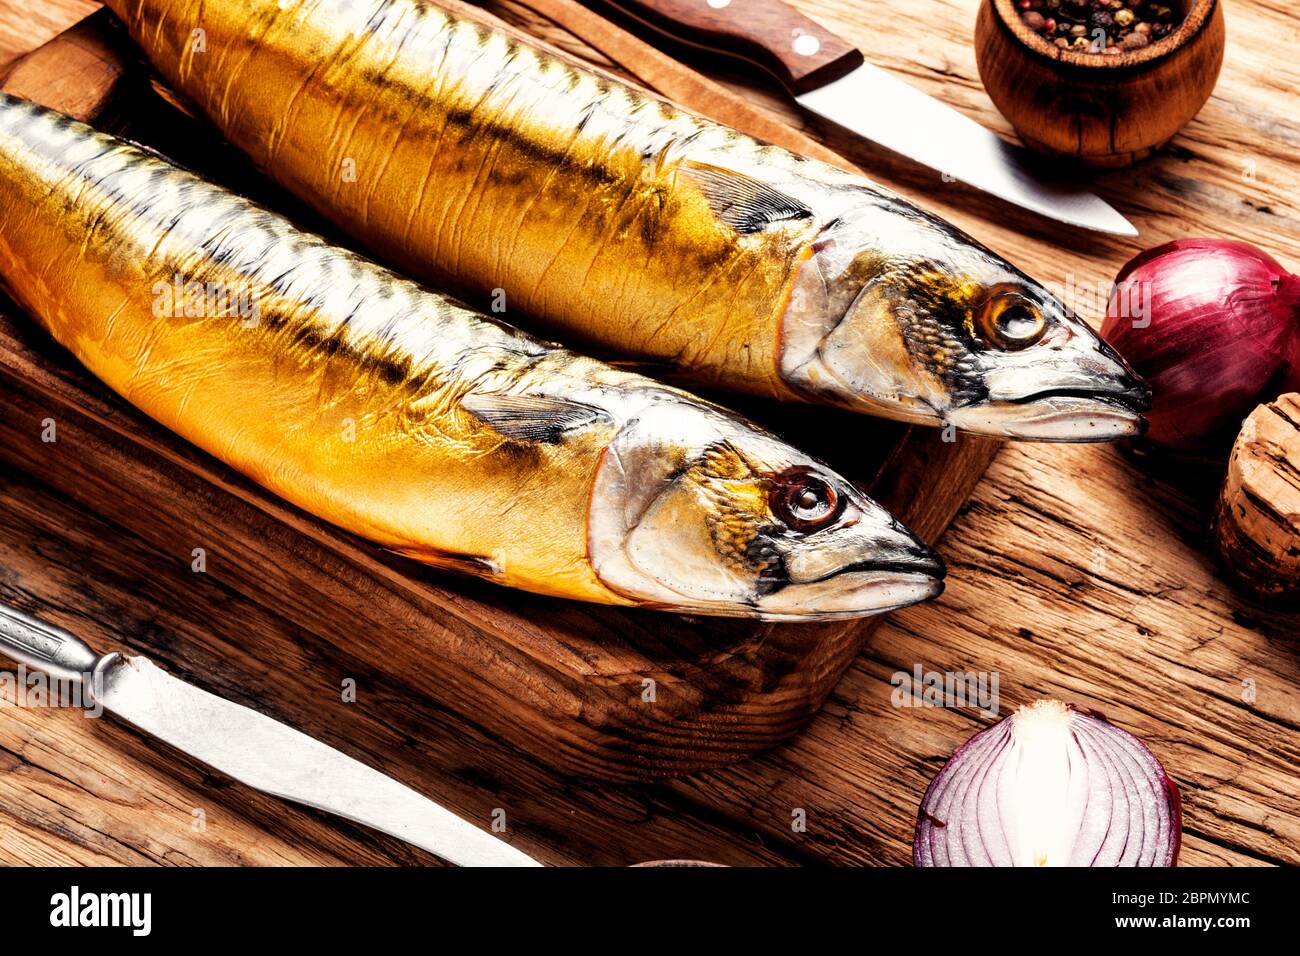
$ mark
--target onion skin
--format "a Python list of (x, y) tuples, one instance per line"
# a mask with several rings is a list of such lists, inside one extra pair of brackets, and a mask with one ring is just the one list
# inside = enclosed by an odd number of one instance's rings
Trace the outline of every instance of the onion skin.
[[(1274, 258), (1246, 243), (1232, 240), (1189, 239), (1173, 241), (1138, 254), (1120, 270), (1101, 333), (1152, 386), (1153, 397), (1145, 443), (1174, 452), (1224, 458), (1244, 417), (1259, 404), (1300, 385), (1300, 278), (1287, 272)], [(1133, 313), (1146, 306), (1140, 318)]]
[(1172, 856), (1169, 866), (1173, 867), (1177, 865), (1178, 858), (1181, 848), (1182, 819), (1181, 794), (1174, 780), (1166, 774), (1164, 779), (1167, 797), (1173, 820), (1172, 824), (1174, 828), (1175, 836), (1172, 851)]
[[(1098, 866), (1175, 866), (1181, 846), (1181, 801), (1177, 787), (1145, 744), (1096, 713), (1054, 701), (1037, 701), (971, 737), (952, 756), (930, 784), (920, 805), (913, 844), (913, 861), (917, 867), (1043, 865)], [(1067, 770), (1058, 789), (1034, 790), (1047, 777), (1034, 771), (1055, 763)], [(1025, 803), (1026, 793), (1046, 800)], [(1054, 852), (1038, 851), (1051, 844)]]

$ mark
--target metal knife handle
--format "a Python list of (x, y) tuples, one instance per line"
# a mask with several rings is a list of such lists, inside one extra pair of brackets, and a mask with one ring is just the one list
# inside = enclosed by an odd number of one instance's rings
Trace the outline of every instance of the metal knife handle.
[(68, 632), (43, 622), (4, 604), (0, 604), (0, 654), (58, 677), (75, 680), (94, 671), (101, 661), (101, 656), (80, 639)]
[(713, 52), (749, 60), (773, 73), (791, 93), (798, 95), (837, 79), (863, 63), (863, 55), (855, 48), (781, 0), (606, 0), (606, 2), (671, 38)]

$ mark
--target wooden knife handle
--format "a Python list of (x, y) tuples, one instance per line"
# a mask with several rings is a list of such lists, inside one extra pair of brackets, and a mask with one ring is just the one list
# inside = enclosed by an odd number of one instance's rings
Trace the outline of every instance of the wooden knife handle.
[(781, 0), (605, 0), (613, 6), (674, 39), (717, 53), (739, 57), (755, 63), (773, 73), (790, 92), (796, 95), (815, 89), (850, 72), (864, 61), (861, 52)]

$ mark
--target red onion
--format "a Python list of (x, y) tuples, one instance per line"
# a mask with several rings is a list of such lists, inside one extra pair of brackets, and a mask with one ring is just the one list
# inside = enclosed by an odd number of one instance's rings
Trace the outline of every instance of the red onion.
[(1181, 811), (1177, 788), (1146, 745), (1098, 715), (1053, 700), (1038, 700), (972, 737), (953, 755), (931, 783), (922, 801), (913, 847), (916, 866), (1171, 866), (1176, 863), (1181, 837)]
[(1300, 277), (1290, 274), (1269, 255), (1242, 241), (1189, 239), (1170, 242), (1137, 255), (1120, 270), (1101, 333), (1152, 386), (1153, 400), (1146, 440), (1154, 445), (1179, 452), (1226, 452), (1244, 417), (1256, 406), (1300, 385)]

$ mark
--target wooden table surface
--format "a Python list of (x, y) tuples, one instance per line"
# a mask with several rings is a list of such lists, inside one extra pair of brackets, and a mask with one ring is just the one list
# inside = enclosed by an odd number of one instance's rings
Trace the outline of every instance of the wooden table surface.
[[(685, 855), (728, 863), (906, 864), (919, 796), (948, 754), (990, 720), (975, 709), (896, 708), (892, 675), (911, 670), (996, 672), (1003, 711), (1049, 695), (1098, 709), (1148, 742), (1177, 782), (1184, 798), (1184, 865), (1300, 863), (1300, 616), (1265, 612), (1238, 597), (1219, 578), (1205, 546), (1206, 484), (1152, 474), (1111, 446), (1006, 445), (940, 547), (951, 571), (943, 598), (890, 616), (806, 731), (789, 745), (738, 765), (659, 785), (605, 786), (564, 778), (428, 700), (393, 699), (359, 639), (348, 670), (364, 691), (339, 719), (338, 740), (357, 752), (397, 753), (382, 767), (483, 826), (503, 809), (515, 844), (550, 864), (614, 864)], [(1180, 236), (1217, 235), (1253, 241), (1296, 270), (1300, 262), (1300, 24), (1287, 7), (1260, 0), (1227, 3), (1228, 47), (1219, 89), (1165, 153), (1140, 166), (1097, 177), (1097, 188), (1141, 228), (1141, 240), (1072, 235), (867, 149), (828, 139), (877, 177), (958, 223), (1053, 287), (1076, 289), (1075, 307), (1095, 321), (1105, 304), (1088, 300), (1137, 249)], [(231, 785), (111, 721), (88, 721), (76, 713), (5, 706), (0, 717), (0, 863), (354, 863), (433, 862), (415, 849)], [(217, 579), (196, 584), (174, 558), (56, 494), (36, 475), (0, 472), (0, 597), (21, 591), (41, 599), (89, 590), (103, 613), (95, 628), (128, 618), (144, 643), (183, 649), (198, 665), (220, 666), (222, 655), (259, 656), (238, 634), (276, 632), (276, 620)], [(871, 59), (1007, 136), (1012, 134), (981, 88), (970, 42), (977, 0), (920, 0), (904, 5), (854, 0), (800, 0), (798, 5), (860, 46)], [(84, 0), (47, 0), (33, 13), (25, 0), (0, 0), (0, 68), (95, 9)], [(291, 720), (305, 694), (337, 695), (336, 675), (314, 672), (309, 639), (289, 634), (303, 659), (299, 674), (267, 674), (245, 699)], [(571, 50), (585, 46), (516, 0), (501, 0), (489, 9)], [(776, 96), (744, 86), (762, 104), (798, 123)]]

